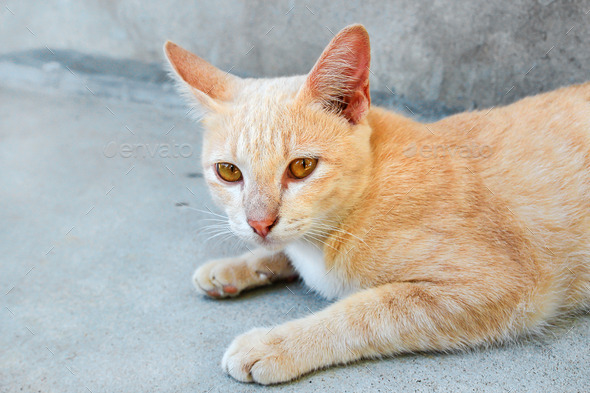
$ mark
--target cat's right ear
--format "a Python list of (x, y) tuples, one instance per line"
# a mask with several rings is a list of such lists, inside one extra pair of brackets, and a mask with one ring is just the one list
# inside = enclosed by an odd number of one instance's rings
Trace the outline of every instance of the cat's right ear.
[(301, 99), (319, 103), (328, 111), (339, 114), (353, 124), (358, 124), (368, 113), (370, 106), (369, 77), (370, 55), (370, 47), (369, 36), (365, 28), (358, 23), (347, 27), (340, 31), (330, 42), (309, 74), (305, 83), (299, 93)]
[(227, 101), (231, 99), (236, 85), (239, 78), (223, 71), (217, 68), (201, 58), (172, 42), (168, 40), (164, 46), (164, 52), (182, 89), (191, 93), (206, 110), (218, 110), (223, 101)]

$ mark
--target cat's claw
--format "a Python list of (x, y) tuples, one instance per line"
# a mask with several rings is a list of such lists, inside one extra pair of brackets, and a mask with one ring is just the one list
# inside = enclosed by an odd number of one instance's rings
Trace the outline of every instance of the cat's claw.
[(236, 380), (243, 382), (254, 382), (266, 385), (284, 382), (294, 379), (302, 373), (294, 364), (283, 336), (275, 332), (273, 328), (256, 328), (235, 338), (225, 353), (222, 360), (222, 369)]

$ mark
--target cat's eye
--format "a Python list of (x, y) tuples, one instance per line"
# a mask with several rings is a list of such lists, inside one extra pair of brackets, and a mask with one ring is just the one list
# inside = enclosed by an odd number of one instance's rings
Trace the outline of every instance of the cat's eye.
[(218, 175), (224, 180), (228, 182), (234, 182), (238, 181), (242, 179), (242, 174), (240, 170), (236, 165), (226, 162), (216, 163), (216, 170)]
[(302, 179), (310, 175), (316, 167), (318, 160), (314, 158), (299, 158), (292, 161), (289, 165), (289, 172), (293, 177), (298, 179)]

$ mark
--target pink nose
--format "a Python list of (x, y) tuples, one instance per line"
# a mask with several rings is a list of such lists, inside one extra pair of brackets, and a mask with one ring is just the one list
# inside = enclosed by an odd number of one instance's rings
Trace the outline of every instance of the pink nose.
[(257, 234), (264, 238), (265, 238), (277, 221), (277, 216), (272, 218), (268, 218), (261, 220), (248, 220), (248, 223)]

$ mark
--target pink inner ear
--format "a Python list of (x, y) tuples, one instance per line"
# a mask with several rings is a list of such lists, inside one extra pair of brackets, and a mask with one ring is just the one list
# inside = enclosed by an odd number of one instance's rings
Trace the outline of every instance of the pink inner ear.
[(347, 97), (346, 106), (342, 112), (342, 115), (346, 117), (351, 123), (356, 124), (360, 122), (365, 114), (368, 113), (370, 105), (369, 76), (369, 58), (360, 60), (362, 60), (357, 67), (356, 73), (351, 77), (351, 81), (357, 81), (355, 84), (351, 83), (351, 89), (352, 93)]
[(324, 51), (309, 75), (306, 86), (313, 99), (321, 101), (328, 110), (337, 112), (353, 124), (359, 123), (369, 110), (370, 102), (369, 82), (370, 48), (369, 38), (365, 29), (360, 25), (354, 25), (344, 29), (335, 37)]
[(342, 115), (348, 119), (352, 124), (358, 124), (369, 110), (370, 104), (369, 88), (368, 83), (366, 87), (366, 92), (356, 91), (353, 94), (350, 98), (346, 108), (342, 111)]

